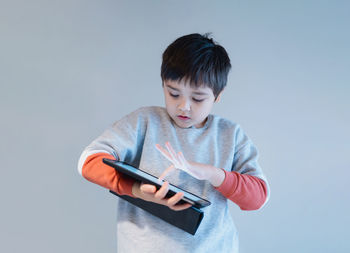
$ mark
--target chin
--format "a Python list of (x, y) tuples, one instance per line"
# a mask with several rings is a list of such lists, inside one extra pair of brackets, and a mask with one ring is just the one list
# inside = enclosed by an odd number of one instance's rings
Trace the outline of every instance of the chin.
[(191, 124), (187, 123), (187, 124), (182, 122), (176, 121), (175, 120), (176, 125), (182, 128), (188, 128), (192, 127), (193, 124)]
[(176, 125), (182, 128), (189, 128), (193, 125), (189, 124), (185, 124), (177, 123), (176, 121)]

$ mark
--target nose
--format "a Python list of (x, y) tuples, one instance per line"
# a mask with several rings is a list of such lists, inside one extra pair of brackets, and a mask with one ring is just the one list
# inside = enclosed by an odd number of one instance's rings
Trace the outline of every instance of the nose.
[(178, 109), (182, 111), (190, 111), (191, 105), (190, 101), (187, 99), (182, 99), (179, 104)]

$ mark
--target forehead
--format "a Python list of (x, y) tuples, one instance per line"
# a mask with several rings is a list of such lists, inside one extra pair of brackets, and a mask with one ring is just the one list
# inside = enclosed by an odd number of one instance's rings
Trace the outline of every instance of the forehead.
[(207, 86), (204, 85), (204, 84), (197, 87), (193, 85), (190, 85), (190, 83), (185, 81), (183, 81), (165, 80), (164, 83), (165, 86), (171, 89), (182, 91), (186, 91), (194, 93), (201, 95), (209, 95), (213, 94), (213, 93), (212, 89)]

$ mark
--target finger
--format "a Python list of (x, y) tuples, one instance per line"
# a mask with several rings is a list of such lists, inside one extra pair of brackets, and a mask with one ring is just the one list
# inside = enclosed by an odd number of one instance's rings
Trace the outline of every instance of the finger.
[(192, 173), (189, 168), (190, 168), (190, 167), (182, 152), (178, 152), (178, 154), (177, 155), (179, 160), (181, 164), (182, 165), (180, 169), (190, 174), (192, 174)]
[(164, 199), (167, 193), (168, 193), (169, 184), (166, 180), (161, 187), (155, 194), (155, 196), (154, 194), (155, 198), (160, 199), (158, 200)]
[(170, 166), (162, 172), (163, 173), (159, 176), (159, 180), (163, 180), (168, 174), (177, 169), (174, 167), (176, 166), (172, 165)]
[(172, 157), (167, 150), (162, 147), (158, 144), (156, 144), (156, 149), (167, 159), (171, 162), (174, 163), (174, 161)]
[(173, 196), (170, 198), (169, 198), (167, 202), (169, 206), (174, 206), (183, 198), (184, 194), (183, 192), (179, 192), (177, 193)]
[(181, 164), (177, 157), (177, 155), (175, 151), (172, 147), (170, 143), (168, 142), (166, 142), (165, 145), (169, 152), (169, 153), (173, 160), (174, 165), (177, 167), (181, 167)]
[(168, 150), (170, 155), (174, 158), (176, 159), (177, 158), (176, 153), (172, 146), (171, 146), (170, 142), (166, 142), (165, 145)]
[(188, 163), (184, 156), (182, 152), (179, 152), (178, 155), (178, 157), (182, 164), (187, 166), (188, 164)]
[(141, 184), (140, 188), (143, 193), (145, 193), (154, 194), (156, 191), (156, 187), (154, 185), (142, 183)]
[(191, 204), (187, 203), (185, 204), (180, 204), (170, 207), (169, 208), (175, 211), (179, 211), (184, 210), (192, 206)]
[(162, 145), (156, 144), (155, 146), (158, 151), (168, 159), (171, 159), (171, 157), (168, 151), (161, 146)]

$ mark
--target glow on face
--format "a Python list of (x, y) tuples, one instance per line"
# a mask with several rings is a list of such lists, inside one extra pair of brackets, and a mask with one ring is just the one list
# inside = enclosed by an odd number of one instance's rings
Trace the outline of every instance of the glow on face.
[(163, 88), (165, 98), (166, 108), (169, 115), (178, 126), (182, 128), (188, 128), (194, 126), (197, 128), (204, 126), (208, 115), (209, 115), (215, 102), (216, 102), (220, 99), (215, 100), (215, 97), (212, 90), (208, 87), (204, 86), (197, 87), (192, 87), (187, 83), (180, 81), (165, 80)]

